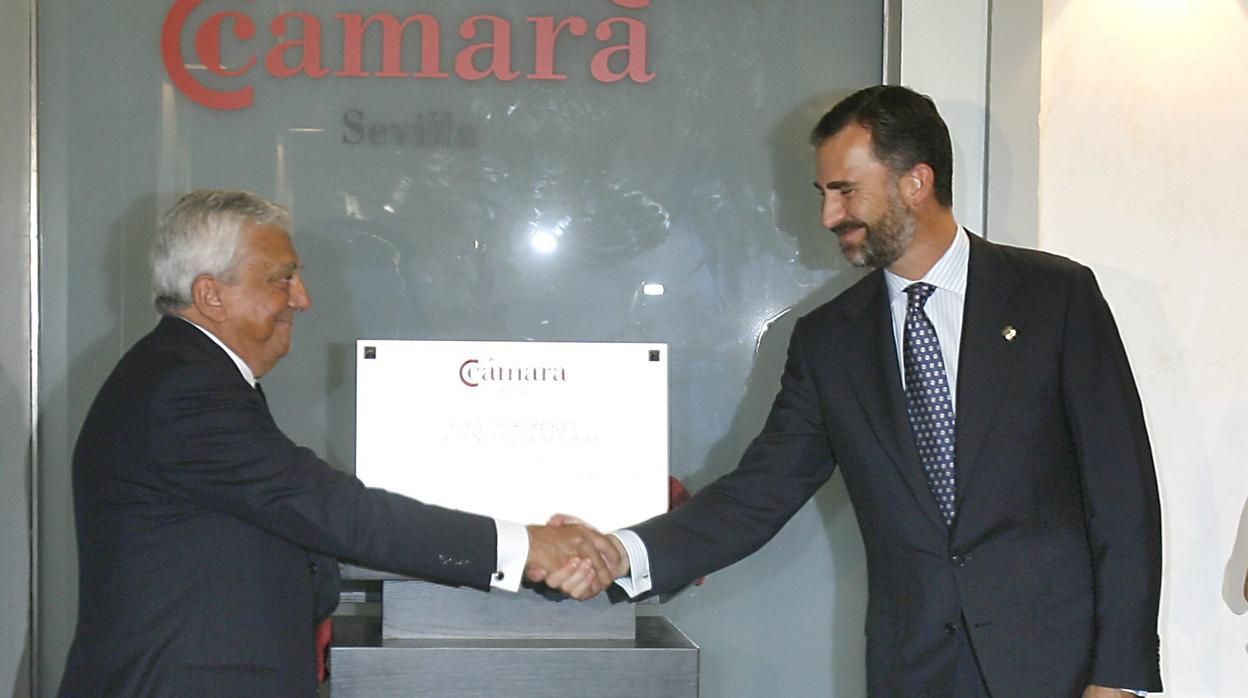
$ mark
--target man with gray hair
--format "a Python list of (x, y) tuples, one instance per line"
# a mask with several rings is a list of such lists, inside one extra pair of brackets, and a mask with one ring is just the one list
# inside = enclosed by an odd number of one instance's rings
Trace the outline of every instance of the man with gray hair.
[(250, 193), (206, 190), (188, 193), (161, 221), (151, 255), (156, 307), (163, 316), (156, 328), (126, 353), (100, 390), (86, 418), (72, 460), (80, 575), (78, 624), (60, 692), (61, 696), (309, 696), (316, 690), (315, 627), (337, 604), (337, 559), (450, 584), (517, 589), (526, 567), (534, 579), (555, 568), (580, 569), (566, 591), (581, 598), (609, 585), (617, 557), (612, 545), (590, 529), (525, 526), (434, 506), (366, 486), (289, 440), (275, 424), (258, 383), (290, 349), (295, 316), (312, 305), (290, 234), (291, 218), (283, 208)]

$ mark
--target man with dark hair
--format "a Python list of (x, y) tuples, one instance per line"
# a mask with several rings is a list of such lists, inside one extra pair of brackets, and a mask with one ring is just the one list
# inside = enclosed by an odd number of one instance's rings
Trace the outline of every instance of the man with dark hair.
[(200, 190), (187, 195), (163, 218), (152, 248), (155, 305), (164, 318), (122, 358), (91, 405), (73, 455), (73, 480), (80, 574), (78, 623), (60, 691), (61, 696), (273, 697), (314, 695), (316, 676), (314, 629), (337, 603), (337, 558), (449, 584), (516, 590), (522, 573), (562, 566), (576, 574), (569, 592), (581, 598), (610, 583), (617, 551), (595, 531), (521, 525), (437, 507), (363, 485), (288, 439), (276, 426), (258, 382), (290, 350), (295, 316), (312, 305), (290, 234), (291, 218), (283, 208), (246, 192)]
[[(797, 321), (780, 389), (765, 426), (734, 470), (701, 491), (684, 506), (612, 536), (622, 552), (621, 585), (633, 595), (670, 591), (748, 555), (769, 540), (840, 465), (863, 537), (868, 561), (867, 666), (869, 696), (1073, 698), (1160, 690), (1157, 624), (1161, 563), (1160, 511), (1153, 463), (1140, 402), (1114, 321), (1090, 270), (1062, 257), (990, 243), (960, 228), (952, 213), (949, 133), (930, 99), (902, 87), (880, 86), (848, 96), (822, 119), (812, 135), (823, 220), (852, 264), (876, 269), (835, 299)], [(581, 573), (558, 569), (546, 580), (554, 586)]]
[(952, 145), (947, 127), (930, 98), (903, 88), (881, 85), (859, 91), (839, 102), (821, 118), (812, 131), (809, 140), (815, 149), (853, 123), (867, 129), (871, 134), (872, 150), (875, 158), (887, 165), (892, 173), (905, 172), (918, 163), (926, 163), (933, 171), (934, 180), (932, 193), (937, 202), (945, 208), (952, 207)]

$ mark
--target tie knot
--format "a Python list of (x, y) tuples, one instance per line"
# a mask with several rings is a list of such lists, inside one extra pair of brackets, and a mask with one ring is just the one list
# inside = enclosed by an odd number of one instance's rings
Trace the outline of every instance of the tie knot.
[(927, 299), (933, 294), (936, 289), (934, 285), (924, 282), (917, 282), (907, 286), (904, 290), (909, 298), (909, 304), (921, 308), (923, 307)]

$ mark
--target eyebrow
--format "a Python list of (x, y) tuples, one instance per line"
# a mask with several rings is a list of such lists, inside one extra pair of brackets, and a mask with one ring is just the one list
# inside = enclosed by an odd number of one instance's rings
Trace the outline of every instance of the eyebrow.
[(300, 262), (289, 262), (291, 263), (282, 264), (275, 267), (271, 273), (272, 278), (287, 272), (293, 272), (301, 270), (304, 265)]
[(834, 180), (829, 182), (825, 185), (821, 185), (817, 180), (811, 184), (821, 193), (828, 190), (844, 191), (853, 188), (853, 183), (843, 180)]

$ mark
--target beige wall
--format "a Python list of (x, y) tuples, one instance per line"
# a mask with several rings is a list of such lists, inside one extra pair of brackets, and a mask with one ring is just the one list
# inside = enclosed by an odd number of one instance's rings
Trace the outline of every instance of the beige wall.
[(1243, 597), (1244, 572), (1248, 562), (1248, 383), (1248, 302), (1240, 285), (1248, 271), (1248, 226), (1242, 209), (1248, 187), (1248, 20), (1242, 0), (1045, 0), (1039, 150), (1039, 247), (1076, 258), (1094, 267), (1117, 317), (1143, 397), (1153, 443), (1164, 507), (1165, 563), (1161, 625), (1164, 676), (1169, 695), (1187, 697), (1248, 695), (1248, 604)]

